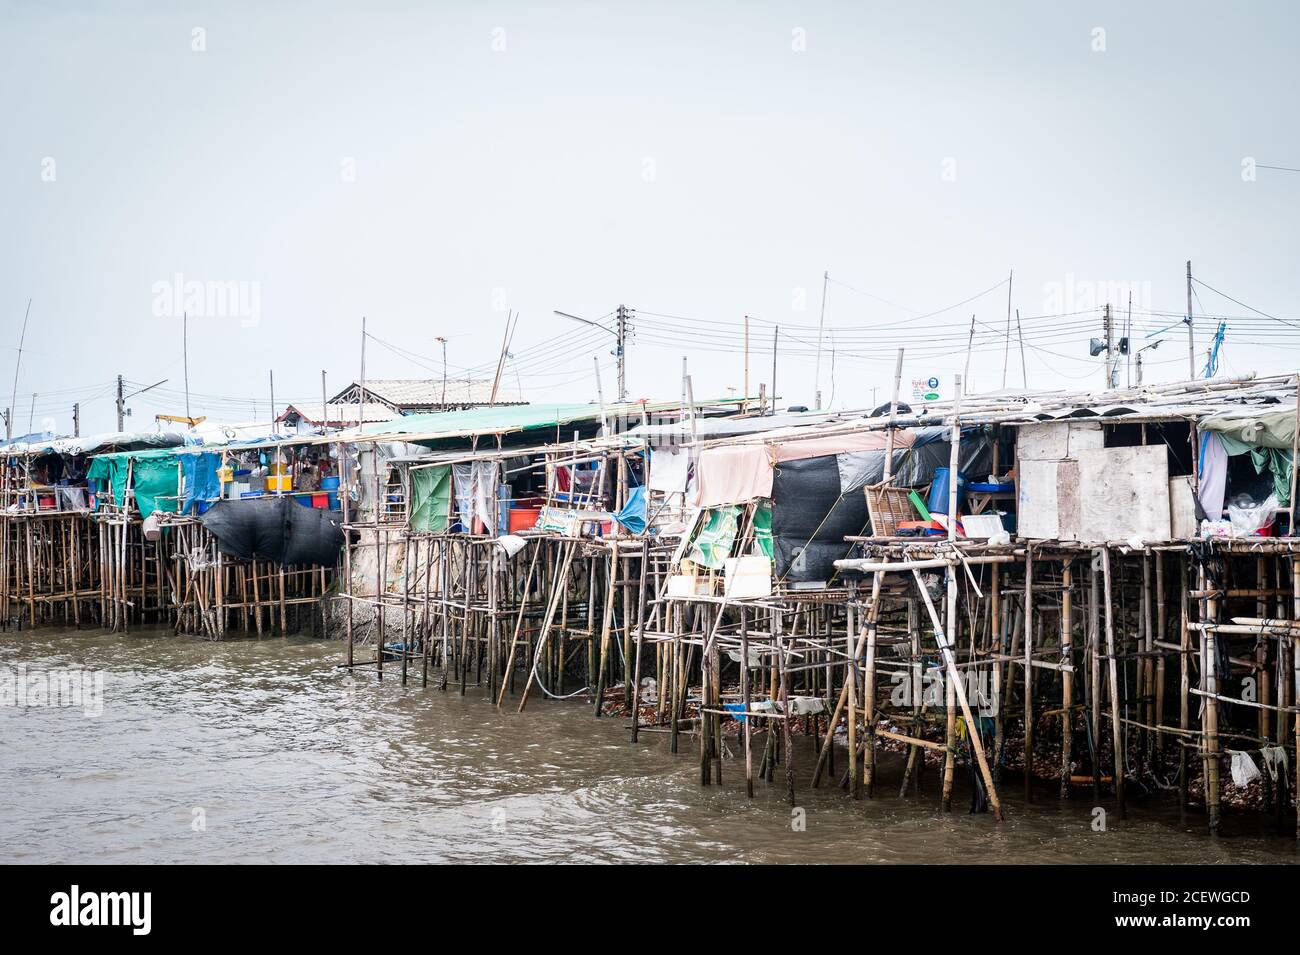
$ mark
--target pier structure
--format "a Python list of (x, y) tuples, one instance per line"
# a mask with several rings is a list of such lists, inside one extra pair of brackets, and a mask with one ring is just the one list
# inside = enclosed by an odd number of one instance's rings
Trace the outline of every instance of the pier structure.
[[(705, 786), (743, 777), (747, 793), (778, 784), (794, 804), (801, 785), (842, 787), (848, 798), (934, 798), (953, 810), (959, 785), (974, 810), (1005, 817), (1007, 785), (1020, 786), (1024, 800), (1088, 798), (1124, 817), (1163, 792), (1220, 832), (1224, 817), (1251, 808), (1296, 831), (1295, 794), (1300, 785), (1300, 539), (1295, 533), (1296, 376), (1210, 380), (1123, 390), (966, 395), (910, 406), (898, 398), (869, 411), (775, 413), (761, 401), (693, 402), (685, 379), (682, 402), (481, 408), (414, 415), (346, 430), (258, 443), (116, 450), (62, 462), (90, 476), (83, 501), (34, 467), (50, 449), (5, 448), (0, 525), (0, 607), (7, 625), (55, 624), (120, 629), (153, 622), (207, 638), (313, 630), (341, 638), (346, 667), (469, 694), (522, 713), (539, 698), (585, 702), (596, 716), (623, 722), (632, 741), (664, 733), (673, 752), (692, 751)], [(226, 486), (264, 468), (262, 495)], [(295, 499), (324, 493), (337, 508), (300, 508)]]
[[(1256, 784), (1232, 785), (1231, 797), (1295, 826), (1300, 557), (1291, 528), (1296, 379), (1285, 375), (1112, 392), (982, 396), (860, 413), (695, 418), (685, 407), (677, 419), (521, 448), (450, 451), (438, 462), (394, 461), (383, 508), (401, 500), (422, 468), (491, 465), (495, 481), (517, 469), (540, 471), (536, 519), (512, 533), (473, 533), (463, 506), (448, 503), (448, 526), (425, 536), (382, 514), (351, 525), (362, 552), (369, 533), (413, 568), (410, 574), (377, 573), (383, 598), (348, 596), (378, 606), (387, 645), (352, 665), (432, 668), (439, 686), (482, 689), (497, 705), (523, 711), (535, 696), (585, 699), (595, 713), (625, 720), (631, 739), (658, 732), (697, 755), (703, 785), (734, 771), (751, 794), (763, 782), (782, 785), (794, 803), (802, 779), (871, 799), (888, 787), (915, 799), (928, 769), (943, 808), (952, 809), (957, 783), (995, 820), (1007, 812), (1001, 793), (1013, 779), (1028, 800), (1090, 798), (1123, 816), (1164, 790), (1220, 828), (1232, 763)], [(1274, 492), (1265, 528), (1253, 528), (1240, 493), (1255, 501)], [(797, 737), (813, 737), (813, 763), (796, 773)], [(902, 771), (882, 779), (881, 755), (896, 752)]]

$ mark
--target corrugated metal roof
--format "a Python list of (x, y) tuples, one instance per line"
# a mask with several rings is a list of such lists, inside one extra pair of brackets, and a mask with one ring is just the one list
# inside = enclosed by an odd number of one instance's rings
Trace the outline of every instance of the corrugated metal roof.
[[(602, 415), (600, 406), (592, 402), (495, 406), (403, 416), (381, 424), (373, 424), (336, 436), (331, 440), (383, 439), (429, 441), (488, 434), (499, 434), (545, 428), (581, 421), (599, 421)], [(638, 402), (606, 405), (603, 413), (611, 420), (622, 417), (640, 417), (643, 411), (647, 414), (680, 408), (680, 401)], [(696, 401), (697, 408), (738, 406), (741, 399)]]
[[(365, 389), (370, 395), (400, 409), (465, 404), (485, 405), (491, 402), (493, 381), (488, 379), (449, 378), (444, 383), (442, 379), (366, 379)], [(503, 379), (498, 388), (496, 404), (523, 402), (517, 387)], [(358, 381), (353, 381), (340, 395), (362, 384)]]
[[(276, 420), (283, 421), (294, 411), (310, 424), (319, 425), (323, 422), (331, 426), (350, 426), (358, 423), (358, 405), (354, 403), (339, 403), (331, 402), (326, 405), (328, 421), (322, 411), (322, 404), (318, 403), (291, 403)], [(393, 418), (393, 411), (389, 406), (369, 401), (360, 406), (360, 423), (384, 422)]]

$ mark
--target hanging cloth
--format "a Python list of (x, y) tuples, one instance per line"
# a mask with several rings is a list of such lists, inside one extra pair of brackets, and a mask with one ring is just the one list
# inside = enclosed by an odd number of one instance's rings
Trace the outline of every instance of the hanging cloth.
[(755, 508), (753, 519), (753, 528), (755, 540), (762, 554), (770, 560), (774, 560), (774, 544), (772, 534), (772, 508), (770, 502), (763, 502)]
[(496, 476), (497, 470), (495, 462), (481, 461), (453, 464), (453, 476), (456, 504), (463, 530), (468, 533), (481, 533), (494, 527), (496, 523), (493, 503), (496, 493)]
[(450, 466), (441, 465), (410, 470), (411, 503), (409, 519), (411, 530), (418, 533), (427, 532), (441, 533), (447, 529), (451, 493)]
[(624, 506), (613, 518), (633, 534), (638, 535), (645, 533), (647, 525), (647, 506), (646, 489), (643, 485), (632, 489)]
[(737, 532), (739, 508), (732, 506), (724, 506), (707, 510), (707, 515), (700, 530), (690, 547), (687, 558), (696, 564), (713, 569), (721, 569), (730, 553)]
[(690, 459), (690, 453), (686, 450), (673, 451), (666, 449), (655, 449), (651, 451), (649, 470), (649, 489), (667, 495), (684, 494), (687, 488)]
[(1228, 466), (1228, 452), (1220, 435), (1215, 432), (1202, 432), (1199, 467), (1199, 500), (1207, 518), (1211, 520), (1218, 520), (1222, 518)]
[(1260, 754), (1262, 763), (1272, 782), (1277, 782), (1279, 775), (1286, 777), (1289, 772), (1288, 756), (1285, 748), (1280, 746), (1268, 746), (1261, 748)]
[(1260, 778), (1260, 773), (1254, 762), (1248, 754), (1243, 752), (1232, 752), (1231, 773), (1235, 785), (1242, 789), (1254, 780)]

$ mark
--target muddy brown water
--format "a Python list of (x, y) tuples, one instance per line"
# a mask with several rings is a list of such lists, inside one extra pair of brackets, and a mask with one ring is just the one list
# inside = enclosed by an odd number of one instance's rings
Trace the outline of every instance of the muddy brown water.
[(302, 638), (208, 642), (147, 629), (124, 635), (40, 629), (0, 634), (0, 677), (14, 683), (76, 668), (103, 673), (102, 709), (35, 705), (0, 705), (0, 862), (106, 863), (385, 862), (1012, 862), (1295, 862), (1293, 842), (1253, 817), (1227, 818), (1228, 836), (1208, 838), (1197, 815), (1182, 822), (1169, 806), (1139, 805), (1121, 822), (1111, 813), (1105, 833), (1093, 831), (1092, 799), (1085, 791), (1065, 805), (1045, 790), (1033, 805), (1020, 802), (1018, 781), (1004, 784), (1008, 821), (999, 827), (988, 815), (941, 814), (933, 786), (917, 798), (897, 799), (898, 767), (885, 764), (880, 796), (856, 803), (835, 787), (810, 790), (804, 777), (813, 762), (807, 740), (797, 752), (804, 828), (798, 832), (783, 790), (783, 775), (746, 800), (741, 760), (726, 761), (723, 786), (701, 788), (690, 742), (675, 756), (662, 735), (648, 733), (632, 746), (623, 719), (595, 719), (585, 703), (530, 702), (527, 713), (499, 712), (473, 687), (465, 695), (342, 670), (339, 643)]

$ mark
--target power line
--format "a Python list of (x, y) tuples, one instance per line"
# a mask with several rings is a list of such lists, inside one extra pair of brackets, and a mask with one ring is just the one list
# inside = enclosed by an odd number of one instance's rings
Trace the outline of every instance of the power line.
[(1194, 277), (1193, 282), (1224, 298), (1265, 318), (1270, 319), (1295, 328), (1300, 329), (1300, 324), (1296, 324), (1259, 310), (1249, 305), (1230, 296)]

